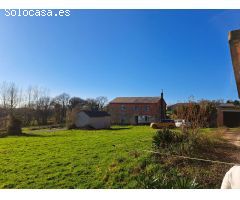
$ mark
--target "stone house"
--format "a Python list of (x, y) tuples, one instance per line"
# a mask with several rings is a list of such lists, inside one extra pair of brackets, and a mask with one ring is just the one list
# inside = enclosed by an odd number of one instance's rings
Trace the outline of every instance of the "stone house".
[(166, 118), (166, 103), (163, 97), (163, 93), (162, 92), (161, 97), (118, 97), (114, 99), (109, 103), (108, 108), (109, 112), (111, 116), (111, 123), (114, 124), (130, 124), (134, 125), (141, 124), (149, 124), (152, 122), (159, 121)]

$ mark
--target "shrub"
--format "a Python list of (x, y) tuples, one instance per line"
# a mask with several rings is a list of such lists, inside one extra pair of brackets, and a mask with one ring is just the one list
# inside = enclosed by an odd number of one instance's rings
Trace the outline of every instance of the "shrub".
[(76, 127), (75, 123), (76, 119), (76, 117), (77, 113), (81, 110), (79, 108), (75, 108), (71, 110), (69, 110), (67, 111), (66, 116), (66, 123), (67, 129), (75, 129)]
[(188, 135), (184, 134), (169, 130), (170, 129), (164, 129), (162, 130), (158, 130), (154, 136), (153, 137), (153, 146), (155, 150), (165, 149), (169, 149), (173, 150), (176, 146), (186, 142), (188, 138)]
[(7, 136), (7, 133), (5, 129), (0, 129), (0, 138), (3, 137)]
[(153, 140), (152, 142), (154, 150), (161, 152), (175, 153), (184, 155), (192, 155), (192, 154), (201, 152), (204, 148), (211, 148), (212, 145), (209, 145), (211, 142), (209, 138), (205, 135), (198, 133), (199, 134), (194, 134), (186, 132), (180, 132), (172, 131), (168, 129), (164, 129), (162, 130), (158, 130), (154, 136), (153, 135)]
[(11, 114), (8, 118), (7, 131), (7, 135), (20, 135), (22, 134), (21, 125), (21, 121), (14, 116), (12, 115)]

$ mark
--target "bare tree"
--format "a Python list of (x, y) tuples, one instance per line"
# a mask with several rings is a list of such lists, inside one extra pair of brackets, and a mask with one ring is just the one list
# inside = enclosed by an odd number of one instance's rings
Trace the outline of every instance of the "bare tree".
[(0, 87), (0, 93), (1, 103), (4, 109), (8, 108), (7, 107), (8, 92), (8, 84), (5, 82), (3, 82)]
[(0, 105), (1, 113), (0, 111), (1, 125), (4, 121), (3, 118), (7, 117), (8, 114), (13, 114), (12, 116), (20, 119), (23, 126), (35, 125), (37, 124), (41, 125), (49, 123), (54, 118), (56, 123), (64, 123), (66, 120), (66, 114), (67, 110), (71, 111), (75, 108), (92, 110), (93, 111), (104, 110), (107, 102), (107, 98), (103, 96), (97, 97), (96, 99), (90, 98), (85, 100), (78, 97), (74, 97), (70, 99), (69, 95), (65, 93), (59, 95), (52, 99), (50, 98), (46, 89), (40, 88), (37, 86), (30, 86), (23, 92), (15, 83), (11, 83), (3, 82), (0, 86)]
[(4, 83), (1, 83), (0, 88), (0, 107), (2, 107), (0, 113), (0, 129), (6, 129), (7, 125), (7, 115), (8, 113), (7, 108), (7, 104), (8, 88), (8, 84), (6, 82), (2, 82)]
[(16, 108), (19, 104), (20, 106), (21, 99), (20, 95), (20, 91), (18, 87), (17, 87), (15, 83), (8, 83), (4, 82), (2, 85), (1, 90), (1, 96), (3, 107), (10, 110), (12, 112), (14, 108)]
[(103, 111), (105, 106), (106, 106), (106, 105), (108, 101), (107, 97), (101, 96), (100, 96), (96, 98), (96, 102), (98, 105), (98, 110)]
[(42, 96), (44, 97), (40, 97), (37, 103), (36, 116), (37, 114), (37, 121), (39, 125), (44, 125), (48, 123), (48, 119), (50, 114), (50, 104), (51, 100), (50, 97), (46, 96)]
[(82, 107), (88, 103), (84, 100), (78, 97), (71, 97), (73, 98), (69, 99), (69, 103), (68, 106), (70, 110), (71, 110), (78, 106), (79, 107), (81, 108)]
[(17, 107), (19, 107), (19, 108), (23, 106), (24, 104), (24, 93), (21, 87), (18, 92), (18, 98)]
[(99, 110), (99, 106), (96, 100), (97, 99), (89, 98), (87, 100), (86, 98), (87, 104), (85, 105), (85, 109), (92, 111), (98, 111)]
[[(20, 110), (19, 108), (19, 113), (21, 113), (22, 119), (24, 125), (34, 125), (37, 121), (37, 124), (47, 124), (48, 117), (50, 117), (45, 113), (50, 113), (50, 98), (48, 95), (48, 90), (44, 88), (41, 88), (37, 86), (29, 86), (26, 90), (24, 94), (24, 105), (23, 103)], [(46, 105), (48, 110), (43, 109), (43, 107), (46, 107)]]
[(7, 127), (7, 123), (9, 118), (6, 116), (10, 115), (10, 117), (14, 117), (12, 116), (15, 115), (16, 108), (21, 106), (21, 90), (14, 84), (16, 83), (11, 83), (3, 82), (1, 85), (0, 90), (1, 102), (3, 109), (1, 112), (1, 117), (2, 125), (5, 129)]
[(33, 99), (33, 87), (31, 86), (30, 85), (27, 89), (25, 94), (26, 98), (26, 103), (29, 108), (31, 107)]
[(32, 102), (34, 107), (37, 108), (37, 104), (41, 95), (41, 91), (39, 87), (37, 86), (36, 86), (32, 88)]
[(33, 96), (34, 88), (31, 86), (30, 86), (24, 91), (22, 99), (23, 99), (23, 103), (21, 107), (21, 109), (19, 109), (19, 112), (22, 117), (22, 124), (26, 126), (33, 125), (34, 123), (35, 113), (36, 115), (35, 108), (36, 108), (34, 104), (36, 102), (32, 101), (34, 100)]
[(61, 105), (63, 106), (61, 107), (66, 107), (68, 104), (70, 97), (71, 96), (66, 93), (63, 93), (59, 95), (54, 98), (54, 100), (60, 104)]
[(50, 112), (50, 105), (51, 99), (48, 95), (48, 90), (44, 88), (40, 88), (36, 86), (32, 88), (32, 95), (33, 99), (30, 104), (31, 105), (33, 106), (35, 112), (34, 113), (34, 117), (37, 122), (37, 124), (42, 125), (44, 125), (48, 123), (48, 119)]
[(8, 102), (11, 111), (17, 106), (19, 98), (18, 95), (19, 90), (18, 89), (16, 85), (14, 84), (16, 83), (10, 83), (8, 92), (9, 104)]
[(55, 120), (57, 123), (62, 123), (64, 122), (66, 118), (66, 114), (68, 103), (69, 103), (70, 95), (66, 94), (67, 93), (63, 93), (57, 96), (52, 100), (51, 105), (52, 105), (54, 106)]

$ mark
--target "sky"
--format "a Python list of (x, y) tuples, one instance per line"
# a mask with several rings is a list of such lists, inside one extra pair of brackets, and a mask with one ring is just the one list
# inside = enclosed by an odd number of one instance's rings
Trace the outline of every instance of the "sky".
[(186, 101), (192, 96), (196, 99), (225, 99), (238, 99), (237, 90), (233, 71), (228, 42), (228, 31), (240, 28), (240, 10), (70, 10), (72, 14), (68, 17), (4, 17), (4, 10), (0, 10), (0, 81), (15, 82), (18, 87), (26, 88), (30, 85), (48, 88), (52, 97), (63, 92), (68, 93), (72, 96), (78, 96), (82, 98), (93, 98), (99, 96), (106, 96), (110, 100), (116, 97), (125, 96), (160, 96), (161, 90), (163, 89), (167, 104)]

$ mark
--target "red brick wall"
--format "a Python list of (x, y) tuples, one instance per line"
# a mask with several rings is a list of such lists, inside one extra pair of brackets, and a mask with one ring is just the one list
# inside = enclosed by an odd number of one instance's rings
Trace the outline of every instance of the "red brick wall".
[[(109, 112), (111, 116), (111, 122), (114, 124), (121, 124), (121, 120), (124, 119), (124, 123), (127, 124), (135, 124), (135, 116), (142, 115), (144, 115), (151, 116), (154, 121), (156, 121), (160, 120), (160, 111), (161, 105), (160, 101), (157, 103), (110, 103), (108, 109), (109, 107)], [(166, 112), (166, 105), (164, 102), (164, 114), (163, 118), (165, 118)], [(123, 104), (125, 108), (123, 111), (121, 108), (121, 107)], [(150, 107), (148, 108), (150, 109), (146, 110), (146, 106)], [(139, 108), (136, 111), (135, 107)]]

